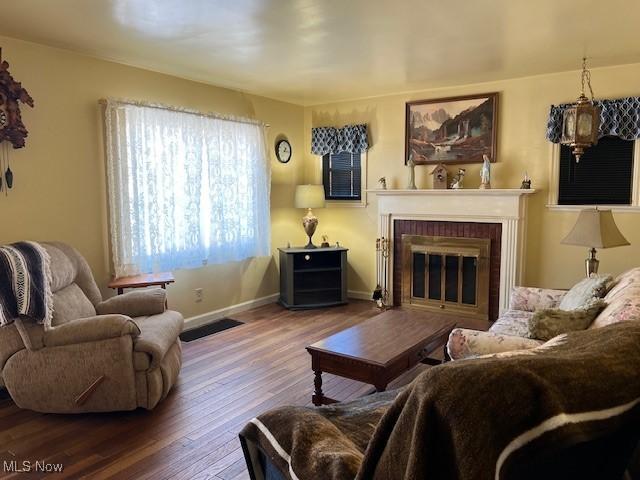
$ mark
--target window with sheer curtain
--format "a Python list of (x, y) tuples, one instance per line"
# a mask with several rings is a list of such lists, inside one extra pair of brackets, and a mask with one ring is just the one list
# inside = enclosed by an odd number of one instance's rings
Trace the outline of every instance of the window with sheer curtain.
[(107, 169), (113, 261), (116, 275), (123, 276), (172, 269), (198, 267), (208, 263), (221, 263), (270, 254), (270, 167), (265, 145), (264, 125), (249, 119), (226, 118), (152, 105), (146, 105), (107, 100), (106, 112)]

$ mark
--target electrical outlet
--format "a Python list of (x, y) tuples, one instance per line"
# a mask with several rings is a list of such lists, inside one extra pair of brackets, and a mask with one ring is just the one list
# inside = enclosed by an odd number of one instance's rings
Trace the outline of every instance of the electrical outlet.
[(195, 302), (197, 303), (202, 302), (203, 298), (203, 289), (201, 288), (197, 288), (194, 290), (195, 294)]

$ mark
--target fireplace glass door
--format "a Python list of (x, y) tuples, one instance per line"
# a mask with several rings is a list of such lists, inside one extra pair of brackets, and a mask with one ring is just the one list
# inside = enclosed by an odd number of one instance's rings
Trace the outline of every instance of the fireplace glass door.
[(403, 235), (403, 289), (403, 303), (443, 311), (465, 314), (484, 319), (488, 318), (489, 254), (490, 240), (446, 237), (431, 237), (411, 235)]

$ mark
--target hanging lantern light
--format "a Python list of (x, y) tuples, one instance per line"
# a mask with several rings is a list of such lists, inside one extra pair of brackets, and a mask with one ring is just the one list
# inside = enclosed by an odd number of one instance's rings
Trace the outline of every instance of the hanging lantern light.
[[(594, 104), (594, 97), (591, 85), (591, 76), (590, 72), (586, 67), (586, 58), (584, 56), (582, 66), (581, 87), (581, 93), (575, 104), (567, 108), (563, 113), (561, 144), (570, 146), (576, 158), (576, 164), (586, 149), (597, 144), (600, 120), (600, 108)], [(591, 99), (587, 98), (585, 94), (585, 84), (588, 86), (591, 97)]]

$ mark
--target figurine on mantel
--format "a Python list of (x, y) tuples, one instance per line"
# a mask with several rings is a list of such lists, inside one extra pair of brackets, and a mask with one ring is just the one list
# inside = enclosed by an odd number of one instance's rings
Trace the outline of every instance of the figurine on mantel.
[(485, 153), (483, 156), (483, 164), (480, 173), (481, 180), (480, 189), (490, 189), (491, 187), (490, 179), (491, 175), (491, 167), (489, 158)]
[(410, 173), (409, 175), (409, 179), (407, 187), (408, 190), (416, 190), (417, 188), (415, 182), (415, 163), (413, 159), (413, 153), (410, 153), (407, 165), (409, 168)]
[(463, 182), (466, 171), (465, 169), (459, 168), (457, 173), (453, 178), (452, 184), (451, 185), (451, 189), (463, 189)]
[(387, 190), (386, 177), (381, 177), (378, 181), (379, 185), (381, 190)]
[(529, 176), (528, 177), (528, 172), (525, 171), (524, 177), (520, 188), (523, 189), (531, 189), (531, 180)]

